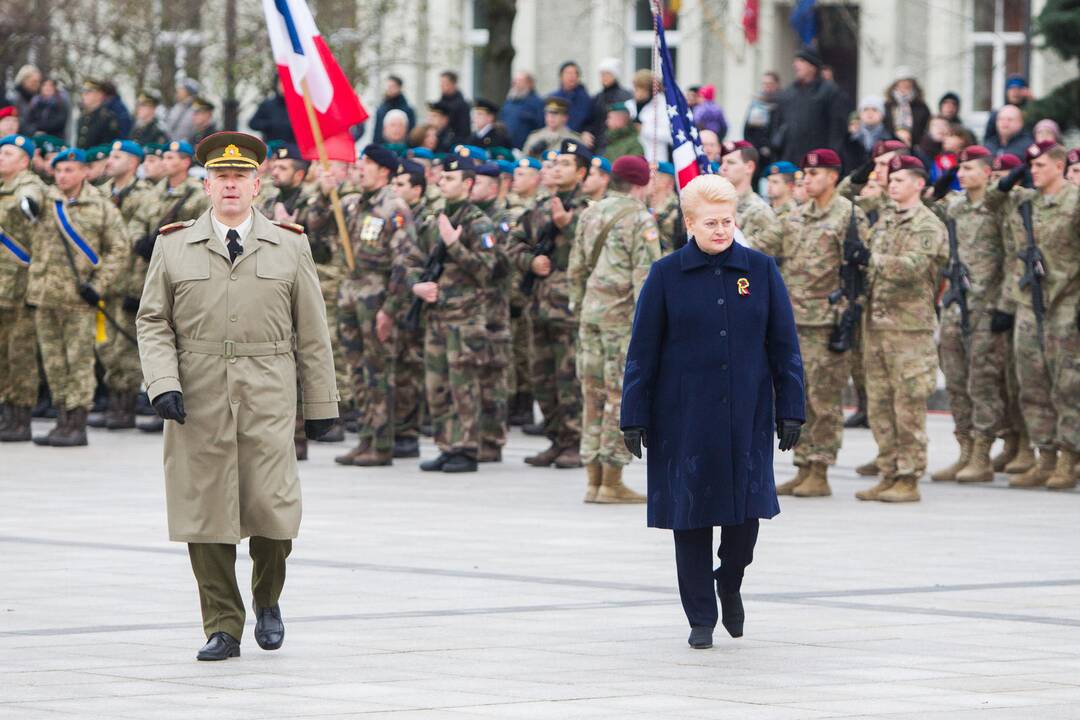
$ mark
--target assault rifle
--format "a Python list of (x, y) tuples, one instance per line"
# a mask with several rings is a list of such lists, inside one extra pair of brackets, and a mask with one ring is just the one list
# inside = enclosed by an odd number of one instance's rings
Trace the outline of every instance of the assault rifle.
[(1043, 279), (1046, 273), (1043, 255), (1036, 244), (1033, 231), (1031, 203), (1029, 199), (1019, 205), (1019, 211), (1027, 240), (1027, 246), (1017, 255), (1024, 263), (1025, 271), (1019, 282), (1020, 290), (1028, 289), (1031, 295), (1033, 313), (1035, 318), (1040, 349), (1045, 351), (1044, 325), (1045, 309), (1043, 294)]
[(829, 305), (836, 305), (842, 300), (846, 300), (846, 306), (830, 334), (828, 347), (831, 352), (841, 353), (850, 350), (854, 345), (863, 310), (858, 298), (865, 293), (865, 282), (864, 269), (869, 263), (870, 251), (862, 242), (859, 236), (854, 204), (843, 244), (843, 261), (839, 270), (840, 280), (840, 287), (828, 296)]
[(942, 272), (942, 278), (948, 281), (948, 287), (942, 298), (942, 308), (948, 308), (954, 304), (959, 306), (961, 314), (961, 329), (965, 338), (969, 336), (971, 331), (969, 306), (967, 300), (967, 294), (971, 287), (969, 268), (959, 259), (956, 222), (953, 218), (946, 221), (949, 245), (949, 257), (946, 265)]
[[(426, 262), (418, 282), (437, 282), (441, 276), (444, 270), (447, 252), (447, 247), (440, 237), (432, 250)], [(411, 332), (415, 332), (419, 327), (421, 310), (426, 303), (420, 298), (414, 296), (404, 321), (404, 327)], [(469, 204), (465, 202), (451, 220), (451, 224), (455, 229), (460, 223), (460, 217), (463, 211)]]
[[(555, 225), (553, 220), (549, 220), (540, 231), (539, 237), (533, 248), (533, 257), (545, 256), (550, 258), (556, 249), (556, 240), (559, 230)], [(531, 295), (538, 277), (530, 268), (523, 276), (519, 287), (522, 293), (527, 296)], [(578, 191), (578, 185), (567, 199), (565, 204), (566, 209), (571, 210)]]

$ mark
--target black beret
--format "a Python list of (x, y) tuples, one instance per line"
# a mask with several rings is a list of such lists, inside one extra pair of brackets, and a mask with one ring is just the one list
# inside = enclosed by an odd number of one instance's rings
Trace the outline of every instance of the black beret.
[(364, 157), (368, 158), (377, 164), (388, 169), (393, 173), (397, 172), (399, 162), (399, 158), (396, 153), (380, 145), (372, 143), (366, 146), (363, 152)]

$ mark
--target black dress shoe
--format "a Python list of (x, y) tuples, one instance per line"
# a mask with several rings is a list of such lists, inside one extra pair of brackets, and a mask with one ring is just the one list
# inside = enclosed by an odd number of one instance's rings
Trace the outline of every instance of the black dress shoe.
[(713, 647), (713, 628), (702, 626), (693, 626), (688, 639), (688, 644), (695, 649), (707, 649)]
[(741, 596), (739, 592), (732, 593), (717, 593), (720, 598), (722, 623), (725, 628), (734, 639), (743, 636), (743, 627), (745, 616)]
[(451, 459), (451, 455), (448, 453), (440, 453), (436, 458), (420, 463), (420, 469), (423, 471), (442, 471), (447, 462)]
[(269, 651), (279, 649), (283, 643), (285, 629), (281, 617), (279, 604), (266, 608), (258, 608), (253, 602), (256, 618), (256, 624), (254, 633), (256, 641), (261, 648)]
[(226, 632), (215, 632), (210, 637), (206, 644), (200, 649), (197, 655), (197, 661), (218, 661), (240, 656), (240, 642)]
[(453, 473), (476, 472), (478, 468), (477, 458), (473, 455), (465, 453), (454, 453), (442, 467), (442, 471), (448, 473)]
[(394, 442), (393, 453), (393, 458), (417, 458), (420, 456), (419, 443), (417, 438), (409, 437), (396, 438)]

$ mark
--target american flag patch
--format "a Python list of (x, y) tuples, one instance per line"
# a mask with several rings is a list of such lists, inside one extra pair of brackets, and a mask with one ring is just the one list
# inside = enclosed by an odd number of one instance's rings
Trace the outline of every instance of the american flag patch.
[(481, 242), (482, 246), (486, 249), (490, 249), (495, 246), (496, 242), (495, 236), (491, 233), (484, 233), (481, 238)]

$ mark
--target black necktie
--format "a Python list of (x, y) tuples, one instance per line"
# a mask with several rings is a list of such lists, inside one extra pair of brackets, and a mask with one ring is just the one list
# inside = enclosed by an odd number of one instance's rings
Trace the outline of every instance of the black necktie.
[(227, 231), (226, 237), (227, 241), (227, 248), (229, 252), (231, 262), (235, 262), (236, 258), (243, 254), (243, 249), (239, 242), (239, 235), (235, 228)]

